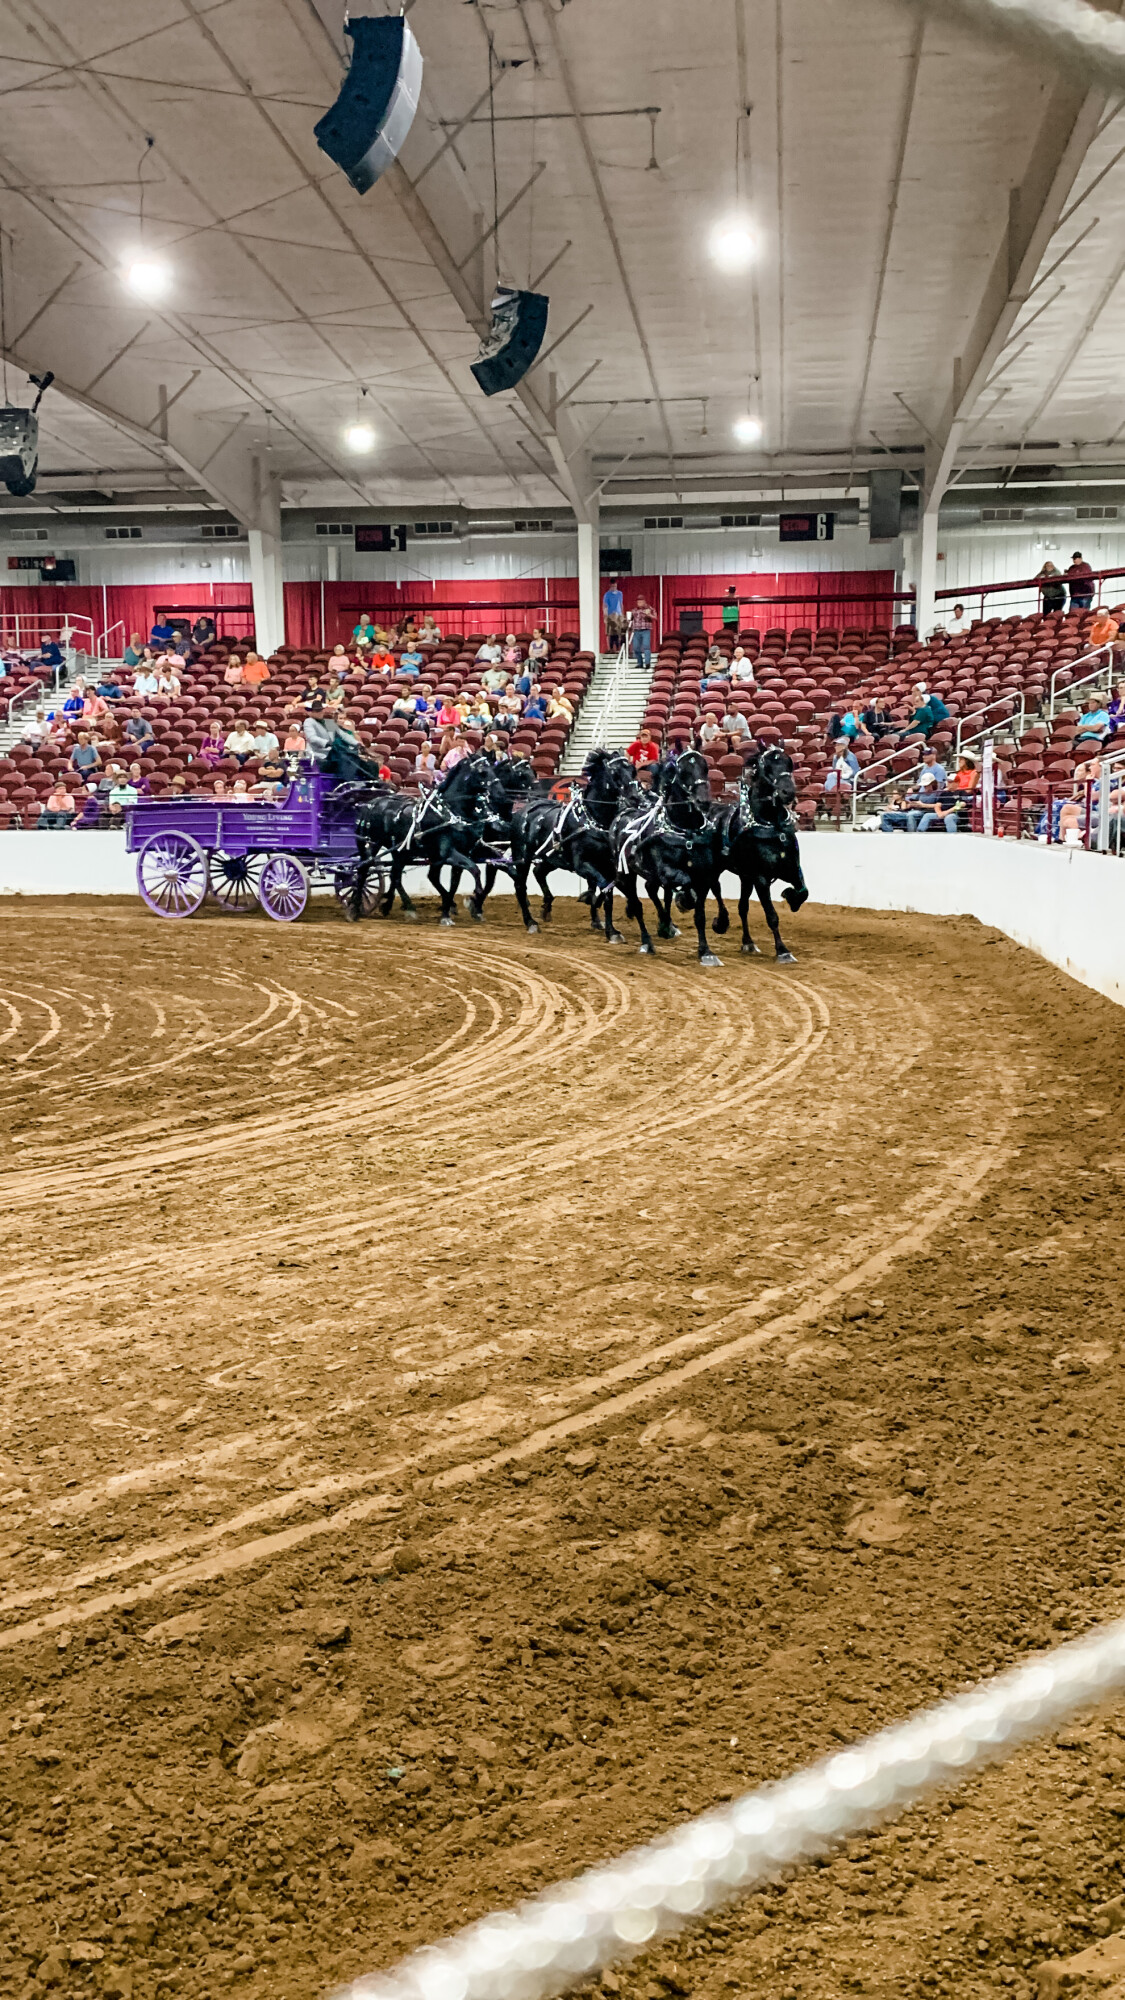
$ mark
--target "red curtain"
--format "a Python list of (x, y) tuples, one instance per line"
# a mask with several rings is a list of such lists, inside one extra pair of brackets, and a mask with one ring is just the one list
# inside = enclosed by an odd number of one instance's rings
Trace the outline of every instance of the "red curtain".
[(893, 625), (909, 615), (909, 604), (897, 605), (889, 599), (895, 588), (895, 573), (890, 570), (848, 571), (807, 571), (739, 574), (724, 572), (694, 576), (664, 575), (663, 582), (663, 622), (665, 631), (676, 631), (681, 610), (702, 608), (704, 630), (717, 629), (722, 619), (718, 601), (733, 582), (741, 599), (757, 596), (789, 598), (791, 602), (740, 605), (740, 625), (748, 630), (800, 626)]

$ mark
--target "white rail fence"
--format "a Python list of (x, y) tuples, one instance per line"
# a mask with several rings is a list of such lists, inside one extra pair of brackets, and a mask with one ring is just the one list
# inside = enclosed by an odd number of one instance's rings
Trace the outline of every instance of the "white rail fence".
[(931, 1708), (795, 1775), (701, 1816), (645, 1846), (505, 1911), (476, 1922), (444, 1943), (415, 1952), (389, 1973), (364, 1976), (345, 1990), (340, 2000), (545, 2000), (583, 1982), (753, 1886), (906, 1808), (933, 1791), (1003, 1757), (1034, 1736), (1125, 1686), (1125, 1623), (1121, 1620)]

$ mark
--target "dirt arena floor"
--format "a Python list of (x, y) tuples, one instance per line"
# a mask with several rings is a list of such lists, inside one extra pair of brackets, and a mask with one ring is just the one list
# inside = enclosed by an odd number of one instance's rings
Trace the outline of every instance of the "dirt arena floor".
[[(4, 1263), (0, 1467), (0, 1949), (4, 1992), (134, 1999), (236, 1993), (308, 2000), (427, 1941), (1125, 1606), (1122, 1470), (1122, 1014), (976, 924), (815, 909), (789, 921), (795, 967), (725, 953), (722, 971), (700, 972), (687, 936), (651, 962), (592, 940), (573, 906), (531, 940), (499, 901), (485, 929), (344, 923), (327, 907), (291, 930), (256, 918), (160, 923), (130, 903), (53, 900), (0, 907)], [(1101, 1712), (831, 1860), (752, 1896), (601, 1984), (626, 2000), (1031, 1994), (1042, 1960), (1074, 1960), (1125, 1923), (1125, 1706)], [(1125, 1977), (1125, 1940), (1098, 1961)]]

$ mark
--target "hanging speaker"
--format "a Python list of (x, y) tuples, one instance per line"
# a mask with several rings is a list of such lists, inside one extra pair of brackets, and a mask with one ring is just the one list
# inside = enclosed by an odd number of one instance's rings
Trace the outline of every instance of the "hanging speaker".
[(482, 341), (477, 359), (472, 365), (472, 372), (484, 393), (489, 396), (514, 387), (534, 362), (541, 347), (547, 324), (549, 298), (545, 295), (498, 286), (491, 302), (492, 321), (490, 331)]
[(869, 475), (869, 538), (873, 541), (895, 540), (902, 533), (902, 492), (903, 474), (899, 469), (873, 470)]
[(344, 24), (353, 44), (352, 60), (336, 102), (313, 128), (319, 146), (344, 172), (357, 192), (365, 193), (396, 158), (414, 119), (422, 82), (423, 62), (419, 46), (403, 16), (362, 16)]

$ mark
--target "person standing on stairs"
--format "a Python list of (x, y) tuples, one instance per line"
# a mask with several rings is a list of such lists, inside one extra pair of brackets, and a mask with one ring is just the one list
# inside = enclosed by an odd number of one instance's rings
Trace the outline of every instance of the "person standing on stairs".
[(647, 670), (651, 663), (651, 652), (652, 632), (656, 618), (655, 612), (642, 593), (629, 616), (631, 635), (630, 647), (635, 663), (640, 667)]
[(620, 587), (619, 578), (614, 574), (603, 597), (603, 609), (606, 631), (607, 649), (612, 651), (620, 648), (624, 633), (625, 620), (623, 594)]

